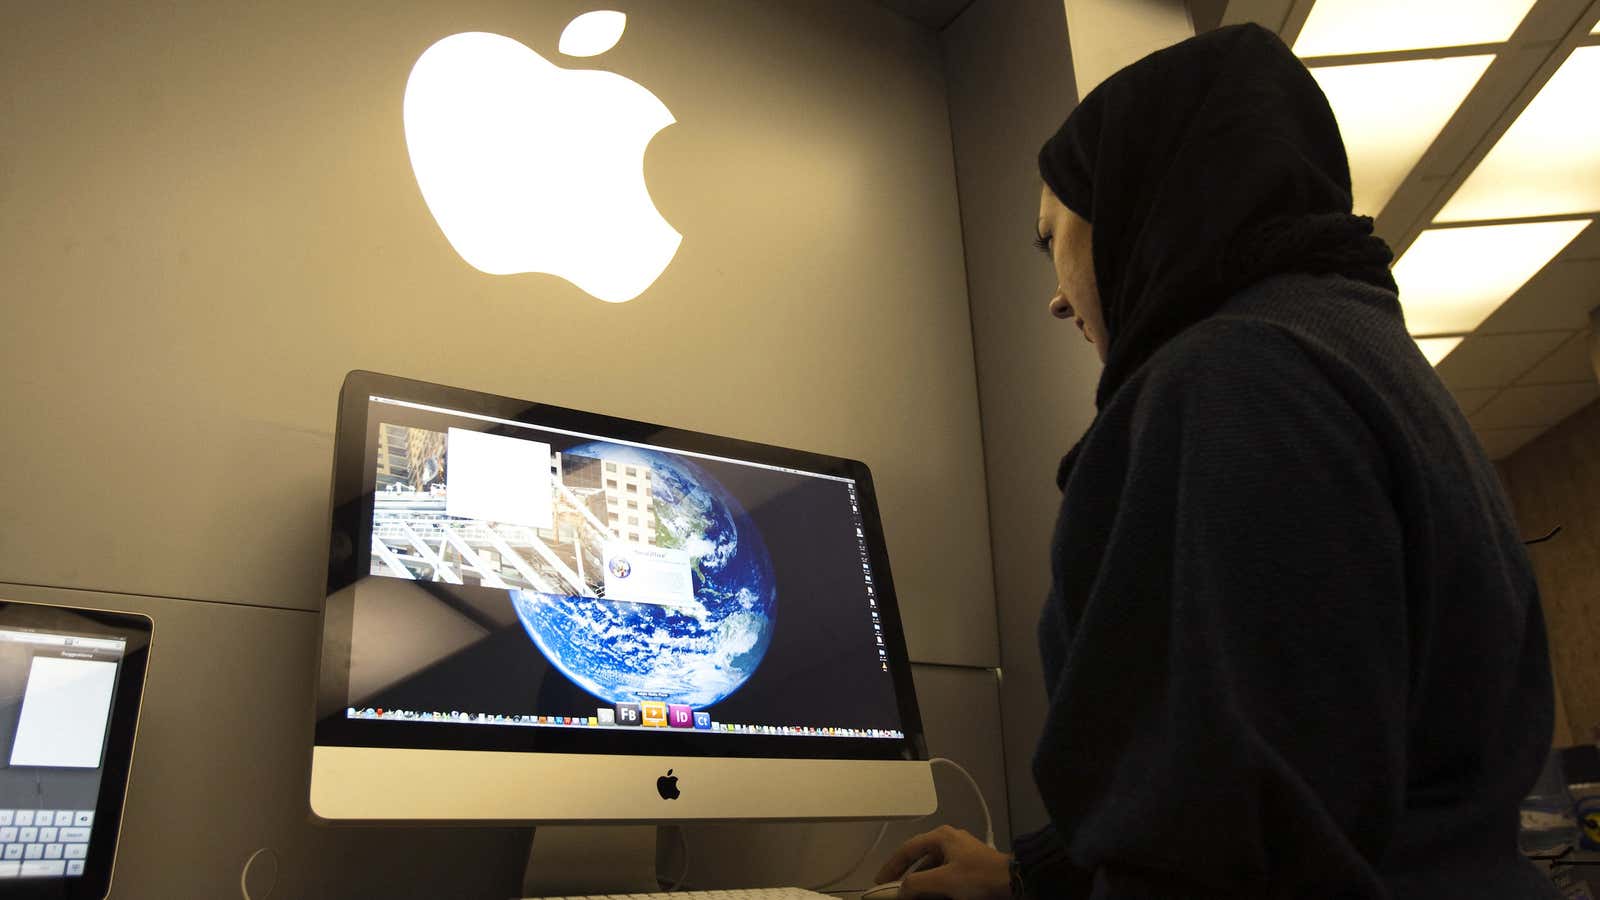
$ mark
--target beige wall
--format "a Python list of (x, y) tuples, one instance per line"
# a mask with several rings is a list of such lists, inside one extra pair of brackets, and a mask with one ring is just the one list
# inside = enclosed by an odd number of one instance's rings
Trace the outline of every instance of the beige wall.
[(1546, 618), (1562, 716), (1558, 718), (1554, 740), (1556, 747), (1594, 741), (1600, 722), (1600, 623), (1600, 404), (1595, 402), (1534, 440), (1500, 463), (1502, 477), (1515, 508), (1520, 529), (1525, 536), (1535, 537), (1561, 525), (1562, 532), (1550, 541), (1529, 548), (1536, 572)]
[[(934, 37), (888, 10), (861, 3), (753, 4), (736, 0), (640, 5), (618, 47), (590, 62), (559, 58), (554, 46), (579, 2), (295, 3), (41, 4), (10, 20), (0, 39), (5, 136), (0, 147), (0, 264), (7, 278), (0, 352), (9, 445), (0, 519), (0, 580), (308, 609), (320, 606), (334, 398), (345, 371), (363, 368), (866, 460), (875, 471), (914, 658), (991, 666), (997, 657), (975, 382), (944, 86)], [(400, 100), (411, 63), (434, 39), (474, 28), (511, 35), (554, 60), (607, 67), (646, 83), (678, 117), (653, 143), (645, 164), (656, 205), (685, 238), (675, 261), (651, 290), (627, 305), (602, 304), (553, 276), (486, 277), (463, 263), (441, 236), (416, 188), (402, 135)]]
[(1090, 347), (1046, 312), (1055, 281), (1049, 262), (1032, 248), (1040, 187), (1036, 151), (1076, 104), (1063, 7), (1058, 0), (978, 0), (942, 33), (948, 78), (981, 404), (998, 618), (1001, 631), (1002, 698), (1007, 776), (1013, 835), (1042, 826), (1047, 820), (1031, 774), (1031, 757), (1040, 732), (1046, 702), (1034, 628), (1049, 581), (1047, 547), (1060, 496), (1053, 482), (1057, 462), (1091, 421), (1098, 363)]
[(1008, 789), (1014, 835), (1040, 827), (1048, 820), (1032, 779), (1031, 760), (1042, 726), (1046, 702), (1035, 625), (1049, 584), (1048, 544), (1061, 499), (1053, 480), (1059, 460), (1092, 422), (1100, 365), (1093, 349), (1068, 324), (1051, 319), (1046, 308), (1056, 282), (1050, 263), (1031, 247), (1041, 186), (1035, 161), (1040, 145), (1058, 128), (1084, 92), (1117, 68), (1192, 34), (1184, 3), (1149, 0), (1130, 5), (1108, 0), (978, 0), (942, 32), (948, 80), (979, 387), (1003, 672), (1002, 697)]
[(1079, 97), (1085, 96), (1110, 75), (1148, 54), (1193, 36), (1196, 30), (1185, 0), (1063, 0), (1068, 29), (1071, 36), (1071, 59)]

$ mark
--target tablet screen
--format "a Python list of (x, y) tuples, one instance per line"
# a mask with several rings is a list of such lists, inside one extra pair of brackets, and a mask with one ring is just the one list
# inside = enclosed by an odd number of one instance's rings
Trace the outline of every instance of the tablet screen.
[[(136, 717), (139, 683), (143, 677), (143, 656), (149, 625), (129, 631), (108, 625), (110, 614), (0, 601), (0, 884), (34, 883), (28, 896), (93, 896), (97, 891), (88, 882), (108, 881), (131, 747), (131, 716)], [(39, 882), (82, 882), (50, 890)], [(15, 888), (0, 887), (0, 895), (11, 896)], [(119, 698), (133, 707), (118, 710)]]

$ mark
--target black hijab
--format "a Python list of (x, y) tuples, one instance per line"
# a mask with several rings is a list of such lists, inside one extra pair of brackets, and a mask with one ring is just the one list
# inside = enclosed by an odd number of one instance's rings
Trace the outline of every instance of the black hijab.
[[(1311, 74), (1275, 34), (1248, 23), (1216, 30), (1154, 53), (1112, 75), (1085, 98), (1039, 153), (1040, 175), (1065, 206), (1092, 223), (1092, 254), (1109, 340), (1107, 363), (1097, 391), (1097, 406), (1103, 410), (1113, 394), (1162, 345), (1189, 326), (1211, 315), (1230, 295), (1270, 275), (1288, 272), (1338, 273), (1395, 291), (1388, 267), (1393, 253), (1372, 231), (1372, 219), (1352, 215), (1351, 183), (1345, 150), (1329, 104)], [(1057, 480), (1063, 484), (1072, 459), (1069, 454)]]

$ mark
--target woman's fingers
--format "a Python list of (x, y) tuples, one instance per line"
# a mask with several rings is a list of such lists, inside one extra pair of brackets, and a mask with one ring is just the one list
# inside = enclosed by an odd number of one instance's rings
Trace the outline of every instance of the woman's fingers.
[[(938, 897), (953, 900), (1007, 900), (1010, 896), (1009, 857), (988, 846), (969, 833), (947, 826), (943, 826), (907, 842), (890, 861), (895, 863), (893, 874), (887, 873), (891, 866), (885, 865), (886, 881), (898, 876), (900, 882), (899, 895), (904, 898)], [(904, 871), (909, 862), (903, 858), (923, 850), (932, 850), (934, 864), (909, 874)]]
[(889, 858), (875, 875), (874, 879), (878, 884), (899, 879), (910, 865), (925, 854), (933, 854), (935, 863), (943, 858), (941, 833), (936, 830), (917, 835), (903, 843)]

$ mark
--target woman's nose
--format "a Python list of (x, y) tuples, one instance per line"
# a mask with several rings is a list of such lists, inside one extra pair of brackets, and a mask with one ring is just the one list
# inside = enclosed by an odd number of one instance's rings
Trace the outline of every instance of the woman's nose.
[(1074, 312), (1070, 304), (1067, 300), (1063, 293), (1058, 290), (1052, 297), (1049, 306), (1051, 313), (1056, 317), (1062, 319), (1069, 319), (1074, 318)]

